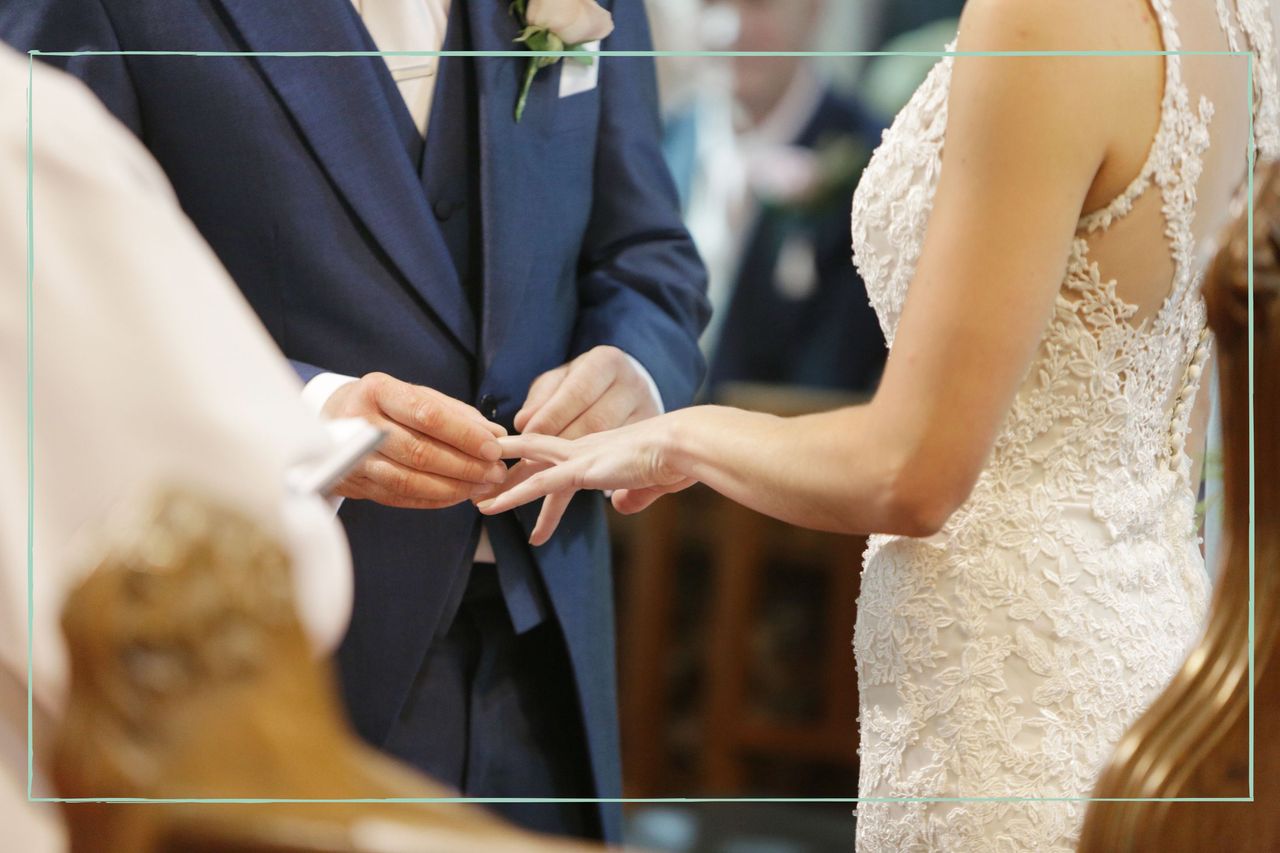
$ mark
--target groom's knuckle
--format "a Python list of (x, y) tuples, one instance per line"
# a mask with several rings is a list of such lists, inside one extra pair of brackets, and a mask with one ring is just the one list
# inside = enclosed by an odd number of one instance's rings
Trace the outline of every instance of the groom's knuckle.
[(464, 424), (459, 425), (454, 441), (456, 447), (473, 456), (478, 456), (484, 446), (493, 439), (492, 434), (486, 429), (476, 424)]
[(474, 459), (469, 459), (459, 464), (459, 477), (464, 480), (471, 482), (479, 482), (483, 480), (491, 463), (484, 462)]
[(415, 494), (414, 481), (413, 475), (409, 471), (402, 469), (393, 469), (389, 474), (389, 481), (388, 486), (391, 492), (400, 497), (410, 497)]
[(435, 449), (430, 443), (423, 441), (413, 441), (408, 448), (407, 459), (411, 467), (420, 470), (430, 470), (436, 456)]
[(607, 345), (600, 345), (591, 350), (591, 354), (598, 363), (606, 365), (617, 363), (621, 351), (615, 347)]
[(606, 414), (598, 411), (590, 411), (583, 416), (582, 421), (582, 426), (585, 433), (590, 434), (604, 431), (610, 428), (609, 419)]
[(443, 410), (430, 399), (421, 399), (413, 405), (412, 414), (414, 422), (421, 431), (430, 432), (439, 429), (443, 422), (444, 418)]
[(580, 408), (584, 407), (592, 402), (591, 383), (585, 379), (575, 383), (568, 391), (568, 395), (571, 402), (576, 406)]
[(384, 373), (375, 373), (367, 376), (365, 380), (370, 400), (374, 402), (380, 409), (387, 411), (389, 406), (393, 406), (404, 392), (404, 388), (392, 377)]
[(544, 410), (529, 421), (525, 428), (525, 433), (532, 435), (542, 435), (551, 434), (559, 431), (560, 427), (557, 422), (559, 419), (554, 411)]
[(375, 459), (367, 462), (366, 473), (372, 486), (379, 491), (389, 491), (391, 476), (395, 469), (392, 465), (380, 459)]

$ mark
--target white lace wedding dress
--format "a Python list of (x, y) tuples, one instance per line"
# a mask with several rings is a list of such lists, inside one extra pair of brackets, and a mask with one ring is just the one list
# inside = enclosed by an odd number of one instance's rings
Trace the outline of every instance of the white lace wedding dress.
[[(1129, 189), (1102, 210), (1082, 218), (1054, 314), (973, 494), (938, 534), (927, 539), (872, 536), (865, 559), (854, 641), (861, 698), (860, 798), (904, 798), (902, 802), (860, 802), (856, 846), (863, 853), (894, 851), (1069, 851), (1075, 847), (1087, 802), (1098, 773), (1121, 736), (1170, 679), (1201, 630), (1209, 587), (1195, 527), (1190, 459), (1185, 452), (1192, 406), (1210, 346), (1199, 284), (1231, 191), (1203, 212), (1207, 174), (1207, 154), (1218, 141), (1214, 118), (1229, 111), (1200, 92), (1229, 58), (1193, 58), (1168, 55), (1160, 124), (1148, 161)], [(961, 57), (942, 60), (892, 126), (861, 181), (852, 209), (855, 258), (890, 345), (920, 251), (940, 171), (952, 66)], [(1231, 48), (1253, 52), (1256, 101), (1254, 143), (1264, 156), (1280, 156), (1275, 46), (1265, 0), (1169, 0), (1152, 0), (1167, 51)], [(1104, 272), (1112, 265), (1131, 270), (1133, 250), (1153, 256), (1137, 267), (1163, 269), (1168, 298), (1145, 311), (1121, 298), (1125, 284)], [(1242, 144), (1234, 149), (1233, 189), (1244, 172)], [(1178, 26), (1199, 14), (1196, 44)], [(1241, 105), (1233, 117), (1244, 128), (1249, 112)]]

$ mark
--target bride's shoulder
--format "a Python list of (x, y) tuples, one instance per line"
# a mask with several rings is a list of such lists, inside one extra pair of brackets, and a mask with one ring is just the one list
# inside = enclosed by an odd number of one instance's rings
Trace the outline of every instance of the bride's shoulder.
[(964, 51), (1105, 51), (1159, 49), (1160, 29), (1148, 0), (968, 0), (962, 13), (958, 49)]
[[(995, 113), (1003, 113), (1009, 121), (1028, 122), (1036, 110), (1057, 113), (1060, 119), (1069, 119), (1068, 127), (1059, 127), (1051, 115), (1044, 129), (1059, 128), (1063, 143), (1079, 144), (1083, 136), (1108, 142), (1132, 123), (1145, 129), (1148, 118), (1134, 104), (1158, 103), (1163, 77), (1163, 61), (1159, 55), (1115, 55), (1120, 52), (1161, 50), (1160, 27), (1147, 0), (969, 0), (964, 7), (956, 49), (961, 56), (955, 67), (951, 96), (953, 106), (971, 105), (982, 111), (987, 121), (1000, 121)], [(1024, 58), (966, 59), (965, 54), (1010, 53), (1032, 55)], [(1047, 58), (1034, 55), (1043, 51), (1052, 55)]]

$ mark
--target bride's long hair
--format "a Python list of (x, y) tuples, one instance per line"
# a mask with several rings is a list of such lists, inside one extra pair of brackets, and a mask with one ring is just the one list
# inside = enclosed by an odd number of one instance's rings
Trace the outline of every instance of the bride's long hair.
[[(1127, 802), (1094, 802), (1089, 809), (1078, 853), (1125, 853), (1157, 849), (1173, 853), (1205, 849), (1280, 850), (1280, 824), (1270, 806), (1280, 794), (1280, 629), (1280, 197), (1280, 163), (1274, 163), (1257, 174), (1253, 230), (1244, 215), (1237, 220), (1208, 275), (1205, 291), (1210, 323), (1217, 337), (1222, 397), (1226, 558), (1221, 566), (1205, 633), (1167, 689), (1122, 739), (1101, 776), (1092, 797), (1131, 799)], [(1254, 661), (1254, 720), (1248, 716), (1249, 674), (1248, 636), (1251, 571), (1253, 575)], [(1245, 797), (1252, 793), (1256, 803), (1169, 803), (1168, 798)], [(1250, 425), (1253, 429), (1254, 560), (1250, 560)], [(1252, 790), (1249, 777), (1251, 744), (1254, 748)], [(1160, 798), (1166, 802), (1134, 802), (1131, 798)], [(1252, 289), (1252, 369), (1249, 302)], [(1252, 414), (1250, 408), (1250, 370), (1253, 374)], [(1253, 249), (1251, 289), (1249, 253)]]
[[(1280, 161), (1258, 172), (1253, 231), (1250, 235), (1246, 217), (1241, 217), (1212, 268), (1205, 291), (1210, 323), (1218, 340), (1223, 408), (1225, 514), (1226, 534), (1231, 547), (1226, 566), (1236, 564), (1238, 548), (1245, 547), (1244, 560), (1247, 567), (1249, 479), (1249, 370), (1249, 248), (1253, 249), (1253, 391), (1255, 536), (1259, 625), (1263, 625), (1264, 608), (1279, 605), (1274, 594), (1267, 603), (1261, 594), (1271, 581), (1263, 578), (1280, 570), (1280, 452)], [(1268, 638), (1258, 635), (1259, 655)]]

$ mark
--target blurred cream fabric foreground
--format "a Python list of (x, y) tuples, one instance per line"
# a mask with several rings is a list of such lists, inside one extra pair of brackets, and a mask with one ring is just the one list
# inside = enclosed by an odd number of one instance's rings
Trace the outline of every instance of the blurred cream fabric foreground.
[[(61, 602), (85, 565), (76, 558), (114, 507), (169, 482), (189, 485), (232, 503), (284, 539), (294, 557), (299, 609), (320, 650), (330, 650), (341, 637), (350, 611), (351, 565), (344, 535), (329, 506), (317, 496), (290, 496), (283, 487), (285, 469), (331, 450), (328, 432), (301, 406), (299, 382), (209, 249), (182, 213), (163, 174), (149, 156), (80, 83), (36, 63), (33, 82), (34, 212), (34, 590), (33, 623), (36, 766), (35, 796), (53, 795), (40, 777), (42, 751), (65, 695), (66, 663), (58, 622)], [(11, 464), (0, 486), (0, 820), (7, 849), (33, 851), (63, 849), (55, 812), (26, 802), (27, 556), (27, 441), (25, 296), (27, 148), (25, 120), (28, 60), (0, 47), (0, 258), (5, 259), (0, 304), (0, 450)]]

